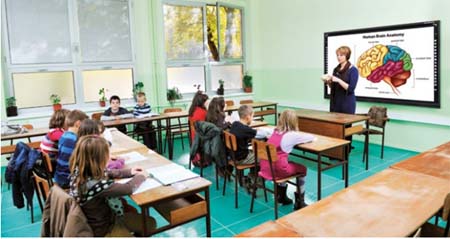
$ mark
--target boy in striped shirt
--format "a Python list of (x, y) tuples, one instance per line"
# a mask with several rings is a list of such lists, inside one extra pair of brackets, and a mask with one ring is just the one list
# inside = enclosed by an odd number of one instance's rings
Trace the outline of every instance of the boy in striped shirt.
[(69, 177), (70, 173), (69, 166), (69, 160), (76, 145), (77, 139), (77, 133), (82, 121), (89, 117), (83, 112), (79, 110), (73, 110), (67, 115), (66, 122), (66, 126), (69, 128), (64, 133), (59, 140), (58, 149), (59, 149), (54, 178), (56, 183), (62, 188), (69, 188)]
[[(144, 143), (148, 148), (152, 149), (156, 149), (156, 135), (154, 127), (151, 121), (149, 122), (145, 122), (137, 123), (135, 127), (135, 130), (138, 135), (142, 135), (143, 137)], [(134, 109), (133, 113), (135, 117), (141, 117), (147, 115), (151, 116), (150, 115), (151, 111), (151, 106), (145, 102), (147, 101), (145, 94), (145, 93), (141, 92), (140, 91), (137, 95), (137, 103)]]

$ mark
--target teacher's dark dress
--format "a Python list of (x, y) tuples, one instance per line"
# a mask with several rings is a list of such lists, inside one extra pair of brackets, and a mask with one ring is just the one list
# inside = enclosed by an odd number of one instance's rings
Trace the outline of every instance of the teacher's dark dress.
[(335, 112), (353, 114), (355, 113), (356, 105), (356, 99), (354, 91), (356, 87), (358, 79), (358, 71), (355, 66), (351, 66), (347, 71), (341, 74), (338, 72), (334, 73), (333, 75), (341, 79), (346, 82), (349, 86), (346, 91), (339, 83), (335, 82), (331, 82), (330, 106), (330, 112)]

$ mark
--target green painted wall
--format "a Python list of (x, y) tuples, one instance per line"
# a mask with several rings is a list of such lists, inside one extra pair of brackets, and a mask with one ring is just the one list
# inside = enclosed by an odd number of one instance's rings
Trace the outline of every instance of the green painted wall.
[[(435, 20), (441, 20), (441, 108), (437, 109), (376, 103), (388, 107), (388, 113), (393, 119), (388, 124), (387, 129), (386, 144), (391, 146), (420, 151), (434, 147), (450, 140), (450, 69), (449, 65), (450, 19), (448, 12), (450, 8), (450, 1), (442, 0), (380, 0), (375, 2), (356, 0), (329, 1), (321, 0), (249, 0), (250, 14), (250, 33), (252, 37), (248, 44), (253, 50), (249, 57), (250, 69), (254, 76), (255, 82), (256, 99), (274, 100), (286, 105), (291, 106), (321, 109), (327, 110), (329, 101), (323, 98), (323, 86), (319, 78), (323, 72), (323, 36), (324, 32)], [(357, 102), (357, 112), (366, 112), (373, 103)], [(378, 137), (373, 136), (371, 142), (379, 142)]]

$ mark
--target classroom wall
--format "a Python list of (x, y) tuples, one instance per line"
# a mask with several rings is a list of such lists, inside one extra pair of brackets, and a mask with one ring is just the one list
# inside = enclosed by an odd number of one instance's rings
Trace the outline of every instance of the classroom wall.
[[(435, 20), (441, 20), (441, 48), (440, 52), (441, 62), (441, 108), (439, 109), (376, 103), (357, 102), (357, 112), (361, 113), (366, 112), (372, 104), (388, 106), (388, 113), (392, 119), (387, 125), (386, 145), (418, 151), (429, 149), (450, 140), (450, 68), (449, 64), (450, 18), (448, 11), (450, 7), (450, 1), (442, 0), (381, 0), (376, 2), (355, 0), (330, 1), (322, 0), (249, 0), (250, 15), (250, 26), (252, 38), (248, 44), (254, 49), (249, 57), (251, 70), (254, 76), (256, 99), (273, 100), (290, 107), (301, 107), (328, 110), (329, 101), (323, 98), (323, 86), (319, 78), (323, 73), (323, 36), (324, 32)], [(380, 142), (379, 137), (373, 136), (370, 142)]]

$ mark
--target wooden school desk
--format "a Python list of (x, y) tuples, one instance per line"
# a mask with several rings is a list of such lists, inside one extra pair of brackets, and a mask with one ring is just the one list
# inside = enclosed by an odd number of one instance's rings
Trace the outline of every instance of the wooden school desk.
[(405, 237), (413, 233), (442, 207), (446, 196), (450, 191), (450, 184), (445, 180), (435, 177), (404, 170), (390, 169), (389, 168), (309, 206), (289, 214), (277, 220), (277, 222), (306, 237)]
[(22, 138), (26, 138), (30, 139), (32, 137), (43, 136), (47, 134), (49, 130), (49, 128), (47, 127), (43, 127), (41, 128), (36, 128), (29, 130), (26, 131), (28, 132), (13, 134), (9, 135), (1, 136), (1, 140), (3, 141), (7, 140), (11, 140), (11, 144), (13, 144), (13, 140), (19, 139)]
[[(260, 109), (254, 111), (254, 115), (255, 117), (269, 115), (274, 115), (274, 123), (276, 126), (277, 122), (277, 104), (279, 104), (275, 102), (259, 101), (247, 104), (246, 105), (252, 106), (253, 109)], [(231, 106), (227, 106), (225, 110), (225, 112), (229, 112), (236, 111), (239, 109), (240, 105), (235, 105)]]
[[(299, 109), (295, 110), (299, 121), (299, 130), (303, 131), (335, 138), (344, 139), (349, 136), (363, 132), (363, 127), (361, 124), (350, 127), (348, 127), (354, 123), (365, 122), (367, 127), (369, 116), (338, 113), (307, 109)], [(343, 152), (344, 148), (338, 148), (328, 152), (324, 155), (335, 158), (342, 159)], [(368, 137), (366, 137), (365, 147), (368, 153)], [(368, 168), (368, 154), (367, 152), (366, 165), (366, 171)]]
[[(136, 194), (129, 196), (141, 209), (143, 221), (143, 228), (144, 236), (149, 236), (192, 221), (200, 218), (205, 217), (206, 229), (207, 236), (211, 237), (210, 202), (209, 188), (211, 182), (201, 177), (194, 178), (166, 186), (161, 186)], [(113, 130), (113, 143), (111, 147), (112, 154), (116, 156), (125, 153), (136, 151), (146, 157), (146, 160), (140, 161), (127, 165), (127, 167), (134, 167), (138, 166), (147, 169), (160, 166), (171, 163), (171, 161), (153, 151), (149, 150), (143, 145), (139, 143), (117, 130)], [(151, 231), (146, 227), (146, 221), (151, 207), (154, 207), (170, 224)], [(122, 150), (127, 145), (129, 146), (129, 150)], [(204, 192), (204, 197), (199, 194), (200, 192)], [(121, 140), (120, 144), (114, 144)]]
[(274, 221), (269, 221), (267, 222), (262, 224), (251, 229), (241, 233), (235, 236), (236, 237), (303, 237), (300, 234), (282, 225), (277, 223)]
[(393, 168), (402, 170), (406, 170), (429, 175), (441, 178), (446, 180), (450, 183), (450, 141), (437, 147), (410, 158), (390, 166)]

